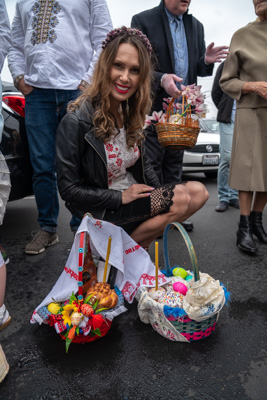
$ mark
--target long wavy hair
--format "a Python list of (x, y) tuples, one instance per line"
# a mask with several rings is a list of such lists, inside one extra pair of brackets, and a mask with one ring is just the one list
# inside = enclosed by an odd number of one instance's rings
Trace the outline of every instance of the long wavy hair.
[(89, 100), (91, 101), (95, 111), (93, 117), (93, 121), (95, 128), (95, 133), (96, 137), (100, 137), (106, 142), (116, 129), (116, 122), (110, 111), (111, 72), (111, 71), (119, 46), (123, 43), (127, 43), (132, 45), (138, 50), (140, 68), (139, 79), (139, 85), (136, 91), (128, 100), (121, 103), (124, 122), (124, 127), (126, 131), (126, 141), (129, 146), (134, 146), (135, 143), (140, 143), (143, 138), (143, 128), (146, 116), (149, 112), (152, 104), (151, 99), (152, 67), (149, 52), (143, 43), (137, 35), (129, 35), (126, 31), (125, 34), (119, 36), (110, 41), (102, 51), (96, 64), (91, 85), (86, 88), (81, 96), (69, 105), (68, 110), (73, 111), (85, 102)]

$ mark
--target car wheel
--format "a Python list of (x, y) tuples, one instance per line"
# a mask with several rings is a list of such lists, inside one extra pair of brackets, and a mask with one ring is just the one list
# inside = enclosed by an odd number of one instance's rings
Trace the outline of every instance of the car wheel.
[(208, 172), (204, 172), (204, 173), (206, 177), (206, 178), (211, 179), (217, 178), (217, 171), (206, 171)]

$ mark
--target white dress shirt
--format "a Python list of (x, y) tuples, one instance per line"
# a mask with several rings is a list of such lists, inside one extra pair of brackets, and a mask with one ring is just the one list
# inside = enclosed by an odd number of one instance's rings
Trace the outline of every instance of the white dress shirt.
[(102, 49), (102, 42), (112, 28), (112, 24), (109, 11), (105, 0), (18, 0), (16, 4), (16, 10), (12, 25), (12, 47), (8, 57), (8, 64), (14, 80), (24, 77), (26, 83), (39, 88), (73, 90), (77, 89), (82, 80), (90, 84), (94, 66)]

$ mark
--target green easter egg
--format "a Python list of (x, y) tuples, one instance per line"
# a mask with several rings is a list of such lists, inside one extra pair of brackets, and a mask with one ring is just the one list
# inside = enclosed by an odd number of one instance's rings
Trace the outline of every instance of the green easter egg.
[(186, 279), (185, 277), (186, 281), (192, 280), (191, 279), (194, 277), (191, 275), (187, 275)]
[(186, 278), (187, 274), (186, 270), (184, 268), (178, 267), (180, 268), (174, 268), (173, 271), (173, 275), (175, 276), (179, 276), (183, 278), (184, 279)]

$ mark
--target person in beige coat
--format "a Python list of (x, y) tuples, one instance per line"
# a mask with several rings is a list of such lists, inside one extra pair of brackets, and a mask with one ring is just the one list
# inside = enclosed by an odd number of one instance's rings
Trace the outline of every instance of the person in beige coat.
[(253, 234), (260, 243), (267, 244), (267, 235), (262, 224), (262, 213), (267, 202), (267, 79), (266, 56), (267, 28), (267, 1), (253, 0), (257, 20), (236, 31), (231, 40), (230, 51), (225, 63), (220, 82), (222, 90), (237, 101), (237, 107), (233, 141), (229, 182), (230, 187), (239, 190), (240, 217), (239, 228), (237, 232), (237, 245), (240, 249), (249, 253), (256, 253), (258, 249), (254, 241)]

